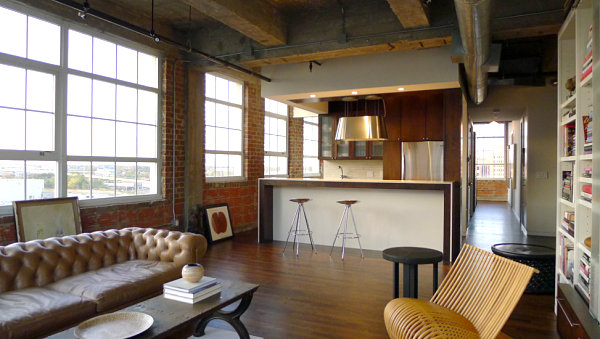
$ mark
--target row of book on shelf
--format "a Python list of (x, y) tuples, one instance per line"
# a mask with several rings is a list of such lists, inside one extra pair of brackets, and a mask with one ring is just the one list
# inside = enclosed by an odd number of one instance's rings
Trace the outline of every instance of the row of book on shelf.
[(580, 288), (584, 293), (582, 293), (589, 303), (590, 295), (590, 285), (589, 287), (590, 282), (591, 272), (590, 257), (587, 253), (583, 252), (580, 258), (578, 272), (580, 284), (579, 283), (576, 287)]
[(567, 280), (573, 283), (573, 273), (574, 263), (573, 259), (574, 255), (574, 249), (573, 242), (563, 236), (559, 236), (559, 248), (560, 250), (558, 254), (559, 258), (560, 268), (564, 275)]
[(572, 123), (566, 124), (564, 127), (564, 138), (563, 142), (564, 148), (564, 156), (575, 156), (576, 154), (576, 135), (575, 133), (576, 129), (575, 124), (573, 121)]
[(585, 115), (581, 118), (583, 118), (584, 143), (584, 147), (583, 154), (592, 154), (592, 136), (593, 132), (592, 125), (592, 117), (593, 113), (591, 110), (588, 115)]
[(581, 187), (581, 199), (587, 202), (592, 202), (592, 185), (590, 184), (582, 184)]
[(572, 184), (573, 182), (572, 171), (562, 171), (562, 199), (572, 202), (573, 202), (572, 195), (573, 191)]
[(562, 229), (567, 232), (570, 236), (574, 236), (574, 231), (575, 213), (572, 211), (565, 211), (564, 214), (561, 224)]
[(581, 78), (579, 79), (583, 82), (587, 77), (591, 75), (592, 71), (593, 62), (593, 51), (592, 47), (593, 43), (593, 35), (592, 30), (593, 32), (592, 26), (590, 26), (588, 32), (588, 39), (586, 45), (585, 57), (582, 66)]
[(187, 281), (182, 278), (163, 284), (163, 294), (164, 298), (190, 304), (194, 304), (198, 302), (220, 293), (221, 291), (221, 284), (215, 278), (204, 276), (199, 282), (193, 283)]

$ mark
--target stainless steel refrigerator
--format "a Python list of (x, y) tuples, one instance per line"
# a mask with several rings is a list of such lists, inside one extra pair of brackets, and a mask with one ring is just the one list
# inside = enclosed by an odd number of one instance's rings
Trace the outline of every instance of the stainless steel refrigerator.
[(444, 175), (443, 171), (444, 165), (444, 145), (443, 141), (429, 141), (425, 142), (402, 142), (402, 179), (409, 180), (443, 181)]

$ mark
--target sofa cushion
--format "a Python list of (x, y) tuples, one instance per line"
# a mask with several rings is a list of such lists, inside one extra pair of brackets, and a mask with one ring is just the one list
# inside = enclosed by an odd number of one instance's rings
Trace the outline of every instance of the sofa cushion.
[(76, 296), (46, 289), (36, 287), (0, 293), (0, 338), (28, 338), (35, 337), (48, 333), (48, 329), (58, 329), (76, 324), (94, 315), (96, 308), (95, 302)]
[(180, 268), (173, 263), (142, 260), (132, 260), (63, 279), (46, 286), (49, 289), (89, 299), (96, 303), (98, 312), (102, 312), (153, 294), (161, 291), (163, 283), (176, 279), (181, 276)]

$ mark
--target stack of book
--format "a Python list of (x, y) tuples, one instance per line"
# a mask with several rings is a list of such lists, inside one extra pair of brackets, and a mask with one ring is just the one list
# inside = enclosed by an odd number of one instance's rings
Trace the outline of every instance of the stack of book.
[(593, 132), (592, 125), (592, 112), (591, 112), (587, 115), (583, 116), (583, 120), (584, 140), (584, 154), (592, 154), (592, 130)]
[(564, 136), (565, 156), (574, 156), (576, 155), (575, 150), (576, 152), (575, 124), (571, 123), (564, 126)]
[(591, 202), (592, 200), (592, 185), (588, 184), (582, 184), (581, 189), (581, 199), (582, 199), (587, 202)]
[(165, 298), (182, 302), (193, 304), (208, 298), (221, 292), (221, 284), (214, 278), (204, 276), (198, 283), (191, 283), (181, 278), (164, 284), (163, 287), (164, 292), (163, 294)]
[(572, 202), (573, 202), (572, 197), (573, 190), (572, 187), (572, 171), (563, 171), (562, 174), (562, 199)]
[(590, 285), (589, 287), (590, 282), (591, 272), (590, 257), (584, 252), (580, 258), (579, 267), (579, 279), (581, 283), (578, 287), (583, 291), (584, 296), (589, 302), (590, 289)]
[(574, 253), (573, 248), (573, 242), (562, 236), (558, 238), (560, 242), (559, 247), (561, 249), (559, 255), (560, 268), (563, 273), (568, 280), (573, 281), (573, 268), (574, 264), (573, 257)]
[(582, 177), (587, 178), (591, 178), (592, 176), (592, 168), (590, 167), (588, 167), (583, 169)]
[(592, 27), (591, 25), (588, 31), (588, 41), (586, 45), (586, 49), (585, 53), (586, 57), (584, 59), (582, 66), (581, 80), (582, 82), (590, 76), (592, 72), (593, 61), (592, 52), (593, 38)]
[(574, 236), (574, 229), (575, 213), (571, 211), (565, 211), (561, 226), (569, 235)]

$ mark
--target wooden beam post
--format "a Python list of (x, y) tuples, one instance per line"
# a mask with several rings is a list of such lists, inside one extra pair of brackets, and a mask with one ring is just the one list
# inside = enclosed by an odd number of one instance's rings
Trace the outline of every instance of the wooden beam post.
[(422, 0), (387, 0), (392, 10), (397, 16), (404, 28), (409, 28), (426, 26), (430, 26), (428, 9)]

